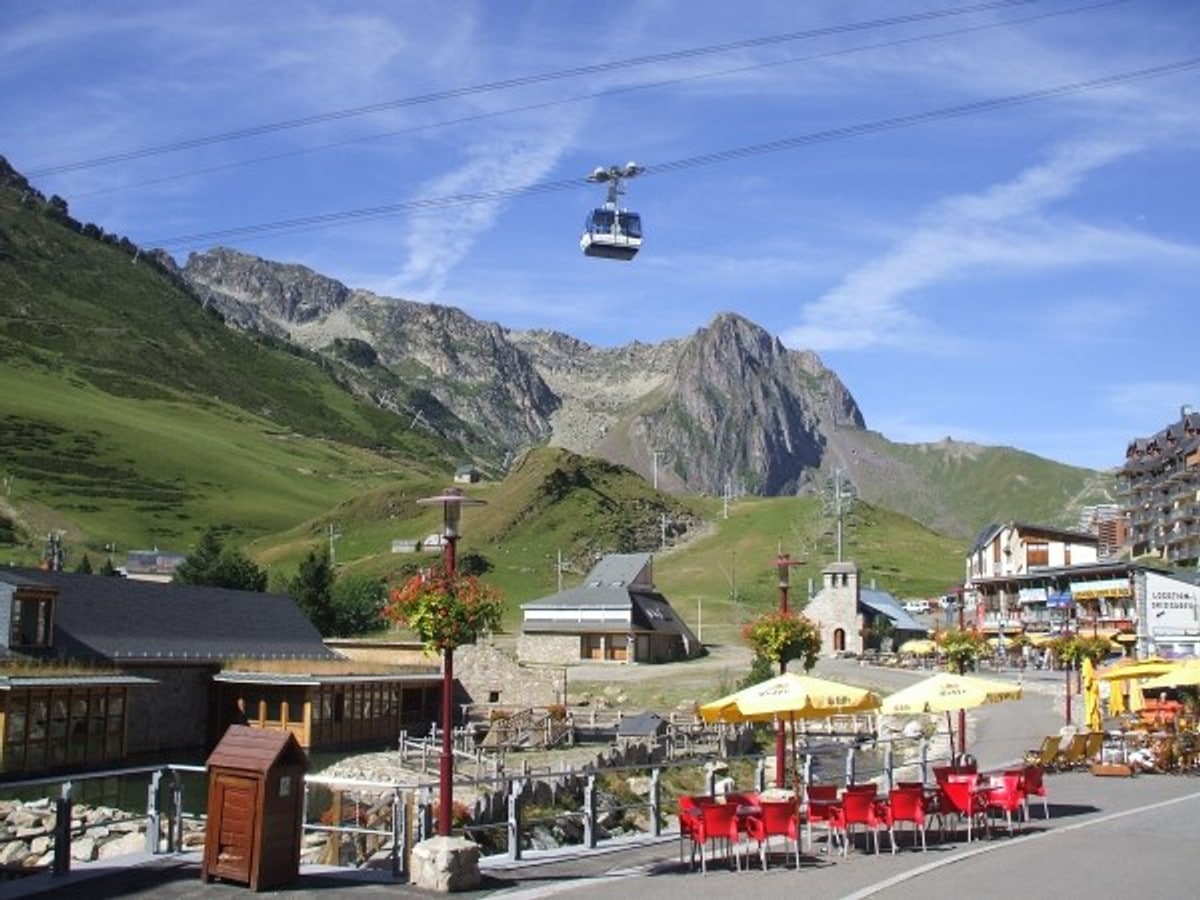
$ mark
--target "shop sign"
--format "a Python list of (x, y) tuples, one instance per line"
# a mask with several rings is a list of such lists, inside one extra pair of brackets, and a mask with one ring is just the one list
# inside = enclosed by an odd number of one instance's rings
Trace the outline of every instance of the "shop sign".
[(1132, 597), (1132, 588), (1128, 578), (1078, 582), (1071, 582), (1070, 587), (1072, 596), (1077, 600), (1088, 600), (1109, 597)]
[(1154, 573), (1146, 573), (1146, 616), (1149, 634), (1156, 639), (1173, 637), (1200, 636), (1200, 617), (1197, 612), (1200, 607), (1200, 586)]

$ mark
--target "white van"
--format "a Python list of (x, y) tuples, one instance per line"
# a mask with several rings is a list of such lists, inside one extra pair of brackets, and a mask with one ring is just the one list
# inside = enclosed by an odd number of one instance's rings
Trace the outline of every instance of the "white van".
[(911, 614), (924, 614), (930, 612), (931, 607), (928, 601), (923, 599), (907, 600), (903, 604), (904, 609)]

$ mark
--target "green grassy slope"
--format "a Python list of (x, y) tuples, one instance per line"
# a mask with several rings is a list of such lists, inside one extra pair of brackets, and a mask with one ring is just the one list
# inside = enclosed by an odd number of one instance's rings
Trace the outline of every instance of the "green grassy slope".
[[(831, 525), (813, 498), (746, 498), (731, 504), (727, 518), (719, 500), (695, 498), (684, 503), (655, 491), (644, 479), (623, 467), (553, 449), (531, 450), (503, 483), (472, 485), (466, 492), (487, 505), (465, 508), (460, 553), (481, 552), (495, 567), (485, 578), (502, 589), (508, 602), (505, 629), (518, 628), (520, 604), (555, 592), (559, 552), (570, 567), (563, 575), (563, 587), (578, 585), (599, 553), (654, 551), (656, 583), (694, 629), (702, 623), (705, 641), (736, 641), (739, 626), (753, 614), (776, 607), (778, 596), (774, 559), (781, 548), (803, 562), (792, 571), (794, 607), (803, 608), (809, 577), (819, 589), (821, 568), (834, 559), (834, 548), (826, 533)], [(865, 581), (899, 596), (935, 596), (961, 580), (966, 543), (934, 533), (905, 517), (859, 504), (845, 533), (845, 556), (859, 563)], [(396, 581), (404, 565), (431, 563), (436, 555), (389, 554), (392, 538), (418, 538), (439, 529), (440, 510), (417, 506), (417, 498), (436, 493), (445, 485), (431, 481), (401, 490), (388, 488), (346, 502), (334, 514), (341, 537), (337, 545), (344, 572), (368, 573)], [(321, 541), (330, 520), (320, 518), (288, 533), (259, 542), (258, 557), (292, 566), (300, 554)], [(659, 517), (663, 511), (674, 521), (688, 521), (688, 532), (661, 549)]]
[(1091, 504), (1115, 502), (1114, 479), (1111, 474), (1067, 465), (1011, 448), (979, 446), (948, 441), (935, 444), (896, 444), (873, 432), (860, 432), (855, 438), (863, 458), (892, 460), (902, 467), (875, 465), (862, 473), (852, 472), (864, 495), (874, 505), (899, 510), (941, 532), (970, 540), (989, 523), (1016, 520), (1063, 527), (1077, 527), (1080, 507)]
[(388, 478), (400, 479), (452, 469), (461, 449), (407, 428), (408, 423), (355, 399), (341, 386), (331, 365), (267, 339), (232, 332), (154, 263), (132, 261), (131, 250), (67, 219), (62, 207), (16, 187), (0, 178), (0, 469), (13, 486), (4, 499), (22, 540), (2, 554), (24, 563), (40, 552), (40, 535), (50, 528), (66, 529), (68, 545), (97, 549), (105, 544), (178, 549), (207, 524), (228, 524), (234, 533), (248, 536), (281, 530)]

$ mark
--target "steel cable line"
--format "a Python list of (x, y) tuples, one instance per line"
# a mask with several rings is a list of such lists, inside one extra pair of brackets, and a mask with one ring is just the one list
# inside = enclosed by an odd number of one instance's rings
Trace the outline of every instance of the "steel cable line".
[[(809, 145), (839, 140), (936, 121), (951, 119), (1178, 73), (1200, 67), (1200, 56), (1156, 66), (1015, 94), (820, 131), (774, 141), (707, 153), (671, 162), (647, 165), (643, 175), (662, 175), (754, 156), (785, 151)], [(255, 237), (296, 232), (329, 225), (359, 222), (409, 213), (417, 213), (476, 203), (493, 203), (501, 200), (593, 186), (585, 177), (521, 186), (413, 200), (397, 203), (198, 233), (153, 241), (150, 245), (166, 249), (187, 249), (215, 239)]]
[(509, 108), (372, 134), (235, 161), (101, 189), (72, 194), (77, 199), (115, 193), (248, 166), (302, 156), (333, 149), (376, 141), (581, 102), (606, 98), (784, 66), (973, 33), (1085, 12), (1125, 3), (1130, 0), (1102, 0), (1095, 3), (980, 25), (970, 26), (801, 56), (626, 86)]
[(701, 47), (666, 52), (474, 85), (259, 125), (148, 147), (108, 154), (92, 158), (29, 170), (27, 177), (37, 177), (74, 171), (155, 156), (329, 122), (365, 116), (380, 112), (566, 79), (618, 70), (827, 36), (1029, 4), (1040, 0), (991, 0), (969, 6), (901, 15), (857, 23), (850, 23)]

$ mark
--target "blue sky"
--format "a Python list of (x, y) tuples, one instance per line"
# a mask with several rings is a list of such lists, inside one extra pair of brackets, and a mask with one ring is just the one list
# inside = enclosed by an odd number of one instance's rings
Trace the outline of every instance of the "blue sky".
[[(1016, 447), (1065, 462), (1100, 468), (1120, 464), (1127, 441), (1176, 421), (1181, 404), (1200, 405), (1195, 347), (1196, 287), (1200, 269), (1200, 68), (968, 116), (947, 118), (662, 174), (652, 168), (718, 153), (1200, 58), (1200, 5), (1182, 2), (1027, 2), (889, 25), (844, 29), (884, 19), (985, 5), (967, 0), (796, 2), (338, 2), (71, 2), (8, 4), (0, 37), (0, 152), (45, 193), (65, 196), (74, 215), (149, 247), (174, 239), (176, 257), (219, 243), (312, 269), (388, 296), (449, 304), (513, 328), (554, 328), (601, 346), (685, 336), (728, 309), (759, 323), (794, 348), (812, 349), (846, 382), (872, 428), (899, 442), (953, 439)], [(584, 215), (604, 194), (581, 179), (594, 167), (631, 160), (651, 167), (624, 199), (645, 218), (646, 247), (631, 264), (584, 258), (577, 244)], [(573, 180), (579, 185), (497, 201), (238, 240), (189, 239), (191, 235), (337, 212)], [(417, 103), (398, 101), (583, 67), (601, 70)], [(307, 118), (316, 122), (235, 140), (195, 140)], [(133, 156), (112, 164), (50, 170), (115, 154)], [(667, 54), (654, 64), (605, 67), (605, 63)], [(748, 45), (718, 53), (678, 52), (736, 42)], [(805, 40), (757, 40), (833, 28)], [(197, 143), (186, 151), (138, 153), (182, 142)], [(375, 113), (330, 117), (376, 104)]]

